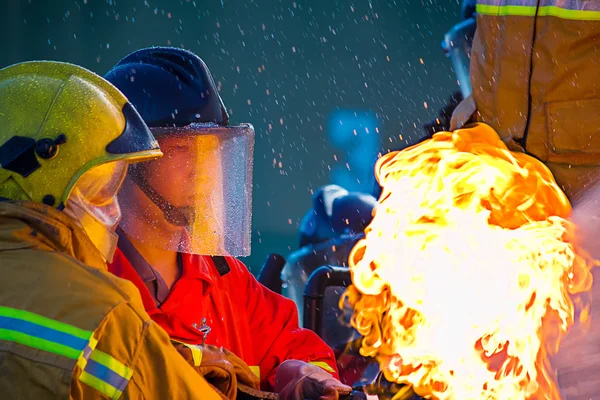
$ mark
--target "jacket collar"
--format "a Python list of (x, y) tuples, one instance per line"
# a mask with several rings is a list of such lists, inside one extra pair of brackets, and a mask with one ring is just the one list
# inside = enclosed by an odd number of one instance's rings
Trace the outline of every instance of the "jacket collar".
[(100, 253), (77, 222), (62, 212), (48, 206), (38, 203), (18, 201), (0, 201), (0, 251), (16, 250), (26, 248), (35, 248), (47, 251), (56, 251), (70, 256), (87, 265), (104, 270), (107, 270), (106, 264)]

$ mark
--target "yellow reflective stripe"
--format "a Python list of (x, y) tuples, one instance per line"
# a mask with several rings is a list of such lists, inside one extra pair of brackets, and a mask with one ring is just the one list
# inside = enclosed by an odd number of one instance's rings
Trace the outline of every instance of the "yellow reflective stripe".
[(133, 370), (123, 364), (108, 354), (96, 349), (91, 354), (90, 359), (91, 359), (104, 366), (116, 373), (127, 380), (129, 380), (133, 374)]
[(561, 8), (554, 6), (542, 6), (538, 12), (538, 16), (552, 16), (564, 19), (579, 20), (600, 20), (600, 11), (584, 10), (574, 10)]
[(194, 365), (195, 367), (199, 367), (201, 365), (202, 359), (202, 352), (198, 347), (191, 345), (187, 346), (191, 349)]
[(83, 383), (102, 393), (112, 399), (118, 399), (122, 393), (133, 374), (133, 370), (129, 368), (111, 356), (95, 348), (98, 342), (96, 338), (92, 337), (88, 345), (79, 358), (77, 364), (82, 370), (79, 380)]
[(77, 364), (82, 371), (84, 370), (87, 363), (89, 357), (96, 347), (98, 342), (98, 340), (93, 336), (92, 336), (89, 341), (87, 346), (86, 347), (80, 355), (77, 361)]
[(173, 339), (170, 340), (173, 342), (178, 343), (183, 345), (190, 349), (192, 354), (193, 362), (195, 367), (199, 367), (201, 365), (202, 359), (202, 351), (200, 347), (196, 345), (189, 344), (184, 342)]
[(87, 373), (88, 372), (83, 371), (78, 379), (85, 384), (102, 393), (109, 397), (110, 399), (115, 400), (121, 396), (122, 392), (116, 388), (100, 379)]
[(577, 20), (600, 20), (600, 11), (592, 10), (579, 10), (567, 9), (555, 6), (540, 6), (539, 9), (535, 6), (524, 6), (512, 5), (498, 6), (494, 5), (476, 4), (476, 12), (483, 15), (502, 16), (528, 16), (532, 17), (536, 15), (541, 16), (550, 16), (564, 19)]
[(535, 6), (518, 6), (512, 5), (500, 6), (480, 4), (476, 4), (476, 13), (481, 14), (499, 16), (535, 16), (537, 7)]
[(55, 354), (75, 360), (80, 356), (81, 350), (74, 349), (71, 347), (26, 334), (19, 332), (0, 328), (0, 340), (17, 343), (39, 350)]
[(258, 366), (249, 366), (250, 371), (257, 377), (260, 379), (260, 367)]
[(88, 346), (93, 350), (95, 349), (98, 343), (98, 340), (93, 336), (92, 336), (89, 341)]
[(323, 369), (328, 372), (333, 373), (335, 373), (335, 371), (331, 366), (324, 362), (318, 361), (314, 361), (316, 362), (309, 362), (309, 364), (314, 365)]

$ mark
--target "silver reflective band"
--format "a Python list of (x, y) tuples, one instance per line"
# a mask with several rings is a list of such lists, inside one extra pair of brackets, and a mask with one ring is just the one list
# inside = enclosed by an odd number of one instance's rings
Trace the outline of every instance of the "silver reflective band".
[(477, 14), (484, 15), (496, 16), (555, 17), (563, 19), (582, 20), (600, 20), (600, 1), (594, 0), (540, 0), (539, 6), (537, 0), (479, 0), (476, 6), (476, 10)]
[[(571, 10), (592, 11), (596, 10), (596, 11), (600, 10), (600, 2), (593, 0), (539, 0), (539, 8), (543, 7), (552, 6), (563, 9)], [(510, 6), (538, 7), (538, 0), (477, 0), (477, 6), (483, 5), (487, 5), (503, 7)]]

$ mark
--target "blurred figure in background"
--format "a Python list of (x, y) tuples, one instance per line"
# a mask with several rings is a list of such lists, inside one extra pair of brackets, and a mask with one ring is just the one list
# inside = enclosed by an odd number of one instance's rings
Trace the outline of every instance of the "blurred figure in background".
[[(377, 202), (373, 196), (363, 193), (352, 193), (337, 185), (326, 185), (315, 192), (312, 199), (312, 207), (303, 218), (300, 227), (300, 248), (289, 255), (282, 273), (282, 279), (286, 287), (284, 294), (293, 300), (298, 308), (301, 322), (303, 321), (304, 290), (309, 276), (320, 267), (326, 265), (347, 267), (349, 255), (355, 244), (364, 236), (363, 232), (370, 222)], [(349, 322), (350, 313), (345, 313), (338, 307), (339, 299), (346, 288), (333, 286), (325, 289), (323, 306), (321, 311), (323, 328), (322, 339), (334, 349), (342, 382), (350, 385), (356, 382), (363, 373), (368, 361), (358, 354), (358, 347), (349, 352), (347, 346), (360, 335), (351, 327)]]

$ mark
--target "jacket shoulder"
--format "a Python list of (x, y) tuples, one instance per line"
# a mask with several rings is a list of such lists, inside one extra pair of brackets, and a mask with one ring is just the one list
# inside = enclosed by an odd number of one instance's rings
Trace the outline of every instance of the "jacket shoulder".
[(106, 270), (90, 267), (67, 255), (56, 252), (33, 249), (26, 249), (11, 252), (10, 257), (0, 254), (0, 278), (7, 283), (0, 295), (0, 304), (22, 309), (69, 324), (73, 324), (87, 330), (94, 330), (109, 312), (122, 302), (129, 302), (137, 293), (137, 289), (130, 283), (114, 276)]
[[(57, 252), (35, 249), (23, 249), (0, 252), (0, 278), (4, 284), (0, 296), (0, 327), (3, 334), (0, 338), (0, 366), (6, 373), (0, 383), (0, 393), (16, 395), (6, 398), (18, 398), (24, 395), (31, 398), (68, 397), (71, 375), (78, 360), (92, 341), (96, 333), (116, 310), (121, 309), (120, 304), (128, 308), (134, 290), (129, 283), (112, 276), (107, 272), (84, 265), (75, 259)], [(143, 324), (143, 313), (138, 310), (139, 319)]]

